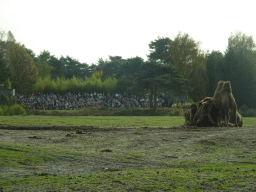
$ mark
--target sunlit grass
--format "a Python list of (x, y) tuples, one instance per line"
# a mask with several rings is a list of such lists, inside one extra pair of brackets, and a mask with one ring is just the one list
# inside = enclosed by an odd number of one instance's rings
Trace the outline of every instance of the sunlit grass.
[[(70, 126), (84, 126), (107, 127), (159, 127), (157, 126), (163, 127), (178, 126), (183, 125), (185, 121), (183, 116), (49, 116), (31, 115), (29, 116), (0, 116), (0, 125), (39, 125)], [(247, 127), (256, 126), (256, 117), (244, 117), (244, 123), (243, 127)]]
[(184, 117), (180, 116), (37, 116), (32, 115), (30, 116), (0, 116), (0, 125), (43, 125), (66, 126), (84, 126), (107, 127), (158, 127), (158, 126), (162, 127), (179, 126), (184, 124)]
[(217, 191), (231, 191), (235, 189), (240, 189), (253, 183), (256, 176), (255, 165), (243, 165), (239, 164), (235, 165), (230, 165), (226, 163), (218, 163), (214, 164), (209, 164), (192, 167), (182, 168), (156, 169), (152, 170), (148, 169), (142, 170), (132, 170), (89, 174), (66, 176), (68, 175), (54, 176), (49, 175), (45, 176), (14, 177), (7, 179), (3, 178), (0, 184), (2, 186), (7, 190), (21, 190), (26, 188), (26, 191), (32, 191), (36, 189), (58, 190), (68, 190), (66, 189), (74, 190), (97, 191), (178, 191), (206, 191), (210, 190)]

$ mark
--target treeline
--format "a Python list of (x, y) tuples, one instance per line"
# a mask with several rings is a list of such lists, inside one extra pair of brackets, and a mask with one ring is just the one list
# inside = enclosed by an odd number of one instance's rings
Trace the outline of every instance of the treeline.
[(151, 97), (160, 93), (168, 93), (172, 95), (182, 95), (186, 94), (195, 101), (200, 100), (206, 96), (212, 96), (219, 80), (230, 80), (232, 84), (233, 94), (239, 107), (245, 104), (251, 107), (256, 107), (256, 58), (255, 43), (252, 37), (240, 32), (230, 35), (228, 41), (228, 45), (224, 53), (217, 51), (207, 52), (200, 49), (200, 43), (196, 41), (186, 33), (180, 33), (172, 40), (167, 37), (159, 37), (155, 40), (149, 43), (149, 53), (146, 61), (139, 57), (124, 59), (120, 56), (111, 56), (106, 60), (100, 59), (94, 64), (81, 63), (77, 60), (69, 56), (57, 58), (48, 51), (42, 51), (37, 57), (34, 52), (23, 45), (18, 44), (10, 30), (8, 33), (0, 32), (0, 83), (5, 85), (5, 88), (15, 88), (17, 93), (29, 94), (32, 92), (59, 93), (74, 92), (74, 93), (83, 92), (91, 93), (95, 92), (114, 93), (124, 93), (130, 95), (138, 93), (150, 93)]
[(53, 79), (49, 76), (48, 76), (44, 78), (39, 78), (34, 85), (34, 89), (33, 90), (34, 92), (47, 93), (64, 94), (68, 92), (75, 93), (77, 94), (80, 93), (111, 93), (113, 92), (116, 86), (117, 80), (114, 78), (110, 77), (102, 81), (101, 76), (102, 78), (102, 72), (94, 72), (94, 73), (91, 78), (85, 78), (85, 80), (80, 80), (78, 79), (74, 76), (70, 79), (62, 77), (57, 77), (56, 80)]

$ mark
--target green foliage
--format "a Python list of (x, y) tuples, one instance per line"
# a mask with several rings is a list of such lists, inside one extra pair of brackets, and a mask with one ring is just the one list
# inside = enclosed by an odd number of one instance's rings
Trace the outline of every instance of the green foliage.
[(245, 117), (256, 117), (256, 110), (251, 108), (247, 108), (245, 109), (241, 108), (239, 111), (242, 116)]
[(35, 64), (33, 58), (29, 55), (24, 47), (17, 44), (13, 43), (11, 47), (10, 51), (8, 55), (9, 61), (8, 65), (9, 64), (12, 74), (12, 78), (13, 86), (16, 90), (17, 92), (21, 93), (25, 93), (25, 92), (29, 93), (31, 90), (32, 85), (33, 85), (38, 78), (38, 69)]
[(2, 110), (3, 112), (3, 116), (8, 116), (12, 115), (12, 112), (10, 107), (6, 105), (1, 105)]
[(237, 103), (238, 107), (242, 106), (243, 103), (256, 109), (256, 70), (255, 66), (256, 62), (256, 55), (255, 50), (256, 46), (252, 36), (248, 36), (239, 32), (231, 35), (228, 40), (228, 46), (226, 50), (225, 57), (225, 62), (223, 68), (223, 80), (230, 80), (232, 84), (232, 91)]
[(27, 115), (25, 108), (21, 105), (15, 104), (10, 106), (4, 105), (2, 105), (1, 108), (2, 114), (0, 111), (0, 115), (5, 116), (20, 115)]
[(51, 71), (53, 67), (49, 65), (46, 61), (41, 61), (39, 58), (36, 63), (35, 63), (38, 68), (38, 72), (40, 77), (44, 78), (50, 75)]
[(13, 104), (15, 105), (10, 106), (11, 110), (13, 113), (13, 115), (27, 115), (26, 110), (24, 107), (24, 106), (17, 104)]
[(88, 64), (84, 63), (82, 65), (79, 61), (68, 56), (67, 55), (65, 59), (62, 55), (60, 59), (59, 59), (64, 65), (66, 69), (65, 73), (65, 77), (69, 79), (70, 79), (74, 76), (76, 76), (78, 78), (82, 78), (88, 74), (86, 69), (89, 67)]
[(6, 105), (10, 106), (14, 104), (15, 103), (15, 99), (5, 95), (1, 95), (0, 98), (0, 104), (2, 105)]
[(207, 93), (208, 79), (206, 71), (206, 64), (207, 58), (203, 51), (200, 48), (200, 43), (191, 38), (187, 33), (183, 34), (179, 33), (172, 42), (169, 48), (169, 52), (174, 64), (175, 69), (179, 71), (184, 78), (188, 79), (190, 83), (186, 85), (187, 91), (191, 97), (195, 100), (199, 100), (206, 96)]
[(172, 109), (168, 115), (173, 116), (184, 116), (184, 113), (182, 108), (172, 108)]
[(0, 116), (3, 116), (4, 114), (2, 107), (0, 105)]
[(12, 85), (10, 79), (9, 78), (2, 84), (4, 85), (4, 89), (11, 89), (12, 87)]
[(0, 83), (2, 84), (4, 82), (10, 77), (11, 73), (10, 69), (7, 64), (6, 60), (4, 56), (4, 53), (2, 52), (0, 52)]
[(35, 92), (51, 93), (62, 94), (69, 92), (78, 94), (83, 92), (92, 93), (96, 92), (99, 93), (105, 92), (106, 93), (113, 93), (116, 87), (117, 81), (115, 78), (110, 77), (102, 81), (101, 76), (96, 75), (92, 75), (92, 77), (91, 78), (85, 77), (85, 80), (82, 80), (78, 79), (74, 76), (70, 79), (69, 79), (62, 77), (57, 77), (56, 80), (52, 79), (48, 76), (44, 78), (39, 78), (39, 79), (35, 84), (33, 90)]
[(249, 107), (245, 104), (243, 104), (239, 110), (239, 113), (244, 117), (256, 117), (256, 110), (251, 108), (247, 108)]
[(170, 47), (172, 41), (168, 37), (162, 38), (164, 37), (157, 37), (159, 38), (155, 40), (150, 42), (149, 46), (150, 50), (149, 49), (150, 53), (148, 56), (149, 60), (159, 60), (164, 64), (173, 64), (173, 62), (170, 55), (169, 51), (169, 47)]
[(224, 75), (223, 74), (223, 70), (224, 60), (224, 56), (221, 52), (217, 51), (213, 51), (208, 55), (208, 59), (206, 63), (207, 69), (207, 73), (209, 81), (208, 94), (208, 95), (213, 96), (214, 93), (218, 83), (218, 81), (222, 79)]
[(57, 77), (65, 77), (66, 73), (66, 67), (64, 63), (60, 60), (54, 56), (50, 56), (49, 60), (48, 62), (51, 67), (52, 67), (51, 74), (51, 78), (53, 79), (57, 79)]

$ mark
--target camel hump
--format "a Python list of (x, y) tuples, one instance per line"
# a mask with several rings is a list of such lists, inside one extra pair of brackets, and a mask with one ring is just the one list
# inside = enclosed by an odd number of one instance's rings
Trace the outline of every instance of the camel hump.
[(220, 81), (219, 81), (216, 89), (214, 95), (215, 95), (219, 92), (220, 92), (223, 87), (224, 81), (222, 80)]
[(226, 81), (225, 83), (224, 81), (223, 87), (221, 91), (221, 92), (225, 92), (223, 91), (230, 93), (232, 92), (231, 83), (230, 81)]

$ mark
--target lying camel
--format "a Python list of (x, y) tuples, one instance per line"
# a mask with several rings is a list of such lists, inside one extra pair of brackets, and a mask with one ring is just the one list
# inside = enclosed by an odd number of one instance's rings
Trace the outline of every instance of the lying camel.
[[(208, 126), (214, 126), (215, 124), (215, 123), (212, 118), (210, 114), (211, 108), (212, 108), (212, 104), (208, 101), (204, 102), (202, 102), (202, 106), (201, 106), (198, 114), (197, 115), (197, 116), (195, 114), (195, 117), (198, 117), (197, 121), (196, 121), (196, 125), (200, 127), (201, 126), (205, 127)], [(193, 119), (195, 120), (197, 119)]]

